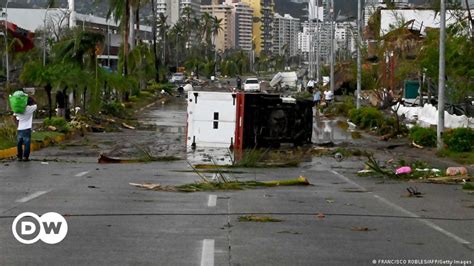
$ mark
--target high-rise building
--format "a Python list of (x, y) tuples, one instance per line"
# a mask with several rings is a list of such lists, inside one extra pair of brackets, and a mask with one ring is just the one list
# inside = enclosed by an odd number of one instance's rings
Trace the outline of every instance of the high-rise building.
[(189, 7), (192, 11), (192, 15), (195, 17), (200, 17), (201, 15), (200, 8), (201, 10), (201, 0), (157, 0), (156, 4), (157, 6), (157, 14), (163, 14), (167, 17), (167, 21), (168, 25), (173, 26), (180, 18), (184, 8)]
[(241, 0), (241, 2), (247, 3), (253, 10), (253, 42), (255, 45), (255, 52), (259, 55), (262, 51), (266, 53), (270, 53), (272, 48), (272, 29), (274, 10), (274, 0)]
[(253, 10), (248, 4), (244, 3), (239, 0), (227, 0), (225, 3), (233, 7), (232, 12), (232, 18), (234, 23), (235, 29), (234, 45), (236, 49), (241, 49), (245, 51), (252, 51), (253, 26)]
[(201, 5), (201, 12), (210, 14), (212, 16), (222, 20), (221, 25), (222, 30), (217, 34), (215, 41), (215, 45), (217, 50), (224, 51), (235, 47), (235, 27), (234, 22), (232, 18), (232, 12), (233, 8), (231, 5), (223, 4), (217, 5)]
[(273, 46), (272, 50), (273, 54), (283, 55), (290, 56), (296, 56), (298, 53), (298, 34), (300, 27), (300, 19), (294, 18), (288, 14), (282, 16), (277, 13), (274, 15), (273, 26)]
[(262, 41), (261, 48), (264, 53), (269, 54), (271, 53), (273, 46), (273, 30), (274, 8), (274, 0), (261, 0), (262, 9), (261, 10), (261, 19), (262, 23), (261, 27), (262, 31), (262, 37), (261, 35)]

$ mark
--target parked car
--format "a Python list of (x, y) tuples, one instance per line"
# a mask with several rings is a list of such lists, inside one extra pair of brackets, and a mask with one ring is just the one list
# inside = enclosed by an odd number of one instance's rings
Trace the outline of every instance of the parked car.
[(183, 73), (174, 73), (171, 77), (169, 81), (172, 83), (176, 83), (181, 84), (179, 83), (184, 83), (185, 77)]
[(256, 91), (260, 91), (260, 83), (258, 79), (256, 78), (249, 78), (245, 80), (244, 85), (244, 91), (249, 92)]

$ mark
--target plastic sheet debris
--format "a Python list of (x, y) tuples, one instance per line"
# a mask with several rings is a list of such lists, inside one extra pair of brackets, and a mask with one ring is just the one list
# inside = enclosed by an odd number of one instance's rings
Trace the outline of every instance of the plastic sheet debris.
[(468, 173), (467, 169), (464, 167), (448, 167), (446, 171), (446, 175), (449, 176), (463, 175), (467, 175)]
[(410, 174), (412, 171), (411, 167), (409, 166), (404, 166), (397, 168), (395, 172), (396, 175)]

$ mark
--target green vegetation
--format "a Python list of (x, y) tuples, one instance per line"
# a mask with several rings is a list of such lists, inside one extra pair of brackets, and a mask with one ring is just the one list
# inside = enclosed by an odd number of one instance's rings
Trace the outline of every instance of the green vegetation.
[(47, 131), (42, 131), (40, 132), (33, 132), (32, 135), (31, 140), (34, 141), (44, 141), (48, 139), (52, 140), (53, 139), (56, 137), (65, 135), (63, 133)]
[[(412, 162), (401, 159), (397, 163), (383, 165), (379, 162), (372, 155), (368, 156), (368, 160), (365, 164), (367, 168), (373, 172), (365, 172), (360, 175), (367, 176), (375, 176), (386, 177), (396, 179), (425, 179), (439, 177), (442, 171), (433, 169), (431, 166), (424, 162), (418, 161), (412, 161)], [(401, 174), (396, 175), (396, 168), (407, 166), (411, 168), (411, 173)]]
[(465, 183), (462, 188), (465, 190), (467, 190), (474, 191), (474, 183), (472, 182), (467, 182), (469, 183)]
[(356, 108), (353, 97), (344, 97), (343, 101), (339, 102), (335, 102), (334, 104), (329, 105), (329, 106), (325, 111), (325, 115), (342, 116), (348, 117), (350, 116), (350, 112)]
[(129, 112), (126, 110), (125, 106), (122, 102), (118, 101), (111, 101), (113, 102), (104, 103), (102, 106), (102, 112), (104, 115), (108, 115), (124, 119), (129, 118), (130, 116)]
[(362, 107), (359, 109), (353, 109), (349, 111), (349, 116), (352, 122), (358, 126), (362, 129), (371, 129), (375, 127), (379, 127), (383, 122), (384, 120), (384, 116), (382, 112), (375, 108), (371, 107)]
[(0, 149), (4, 149), (14, 147), (16, 144), (17, 129), (15, 124), (13, 122), (10, 117), (3, 117), (5, 118), (0, 118)]
[(465, 165), (470, 165), (474, 164), (474, 152), (456, 152), (446, 149), (444, 149), (436, 153), (438, 156), (451, 159), (456, 162)]
[(63, 133), (68, 133), (71, 129), (71, 128), (69, 124), (64, 118), (58, 117), (54, 117), (50, 118), (46, 118), (43, 122), (43, 126), (46, 128), (51, 126), (52, 127), (56, 128), (55, 132), (56, 131)]
[(446, 131), (443, 136), (443, 139), (449, 150), (455, 152), (471, 152), (474, 147), (474, 130), (469, 128), (459, 128), (448, 131)]
[(409, 139), (419, 145), (421, 145), (425, 147), (435, 147), (437, 142), (436, 130), (432, 128), (425, 128), (417, 126), (416, 126), (410, 129), (409, 137)]

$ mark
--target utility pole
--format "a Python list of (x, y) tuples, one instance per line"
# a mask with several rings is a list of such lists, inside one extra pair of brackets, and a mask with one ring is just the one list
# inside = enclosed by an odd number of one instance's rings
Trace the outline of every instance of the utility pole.
[(361, 29), (362, 25), (361, 20), (362, 22), (362, 7), (361, 0), (358, 0), (358, 5), (357, 26), (357, 81), (356, 106), (358, 110), (361, 106), (360, 97), (361, 99), (361, 89), (362, 69), (361, 50), (360, 46), (362, 45), (362, 31)]
[(319, 84), (320, 80), (320, 39), (319, 16), (319, 0), (316, 0), (316, 27), (317, 35), (316, 42), (317, 46), (316, 53), (316, 84)]
[(443, 148), (442, 134), (444, 130), (445, 118), (444, 120), (445, 90), (445, 51), (446, 29), (446, 7), (445, 0), (441, 0), (440, 5), (440, 34), (439, 57), (439, 76), (438, 99), (438, 112), (437, 135), (437, 149), (440, 150)]
[(334, 59), (335, 61), (334, 55), (335, 51), (334, 42), (334, 30), (335, 32), (334, 25), (334, 20), (335, 22), (334, 13), (334, 0), (330, 0), (330, 36), (330, 64), (330, 89), (333, 94), (334, 94), (335, 87), (334, 72), (334, 63), (335, 65)]

